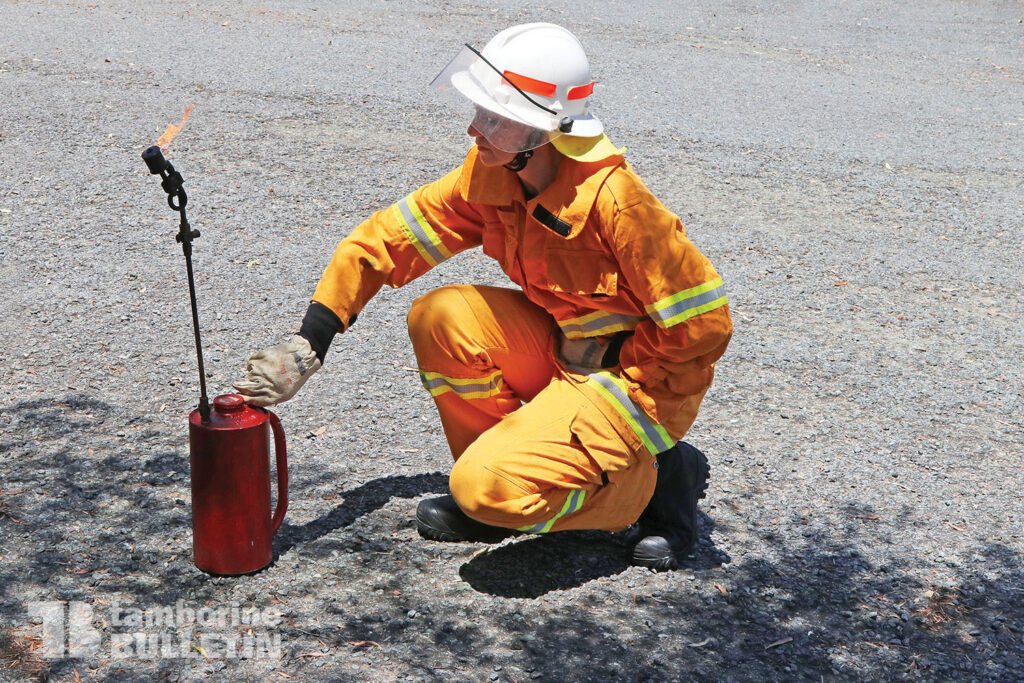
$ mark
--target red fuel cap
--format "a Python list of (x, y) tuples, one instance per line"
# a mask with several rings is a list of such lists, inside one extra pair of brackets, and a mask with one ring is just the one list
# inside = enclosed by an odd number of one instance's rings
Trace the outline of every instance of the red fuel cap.
[[(214, 429), (244, 429), (263, 424), (268, 418), (268, 414), (265, 410), (247, 405), (240, 394), (226, 394), (218, 396), (213, 399), (213, 406), (210, 423), (203, 423), (204, 427)], [(198, 411), (193, 412), (198, 416)]]
[(222, 411), (232, 411), (242, 409), (245, 405), (243, 397), (238, 394), (226, 394), (215, 397), (213, 401), (215, 408)]

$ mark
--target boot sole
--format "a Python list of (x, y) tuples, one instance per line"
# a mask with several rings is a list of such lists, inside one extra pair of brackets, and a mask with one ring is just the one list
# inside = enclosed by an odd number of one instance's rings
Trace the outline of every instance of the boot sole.
[(453, 533), (422, 525), (417, 521), (417, 531), (422, 538), (433, 541), (455, 543), (463, 542), (472, 543), (480, 543), (491, 544), (498, 543), (515, 534), (511, 530), (507, 533), (497, 533), (493, 535), (483, 536), (479, 536), (471, 538), (460, 536)]
[(468, 540), (449, 533), (423, 525), (417, 518), (417, 530), (420, 536), (426, 539), (441, 542), (462, 542)]

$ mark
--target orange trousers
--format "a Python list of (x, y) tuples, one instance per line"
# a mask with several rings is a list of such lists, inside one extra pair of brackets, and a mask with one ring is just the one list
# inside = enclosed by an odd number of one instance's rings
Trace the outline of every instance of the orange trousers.
[(574, 529), (620, 530), (637, 520), (653, 493), (657, 474), (654, 457), (635, 440), (626, 442), (609, 421), (611, 408), (591, 400), (577, 388), (577, 383), (555, 363), (557, 325), (549, 315), (516, 290), (483, 286), (458, 285), (439, 288), (416, 300), (408, 316), (409, 332), (424, 384), (434, 398), (455, 462), (449, 479), (454, 500), (467, 515), (485, 524), (537, 533)]

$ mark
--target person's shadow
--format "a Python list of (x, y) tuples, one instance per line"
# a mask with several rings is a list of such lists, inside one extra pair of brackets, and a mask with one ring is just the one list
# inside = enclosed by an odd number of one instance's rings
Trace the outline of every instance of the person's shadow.
[[(621, 573), (629, 567), (629, 548), (618, 534), (599, 531), (570, 531), (544, 535), (522, 536), (498, 546), (484, 547), (459, 569), (460, 577), (478, 592), (509, 598), (535, 598), (555, 590), (564, 590)], [(345, 500), (322, 516), (302, 525), (283, 524), (275, 540), (275, 560), (299, 544), (315, 540), (352, 524), (358, 519), (383, 507), (393, 498), (416, 498), (429, 493), (448, 493), (448, 476), (436, 473), (390, 476), (373, 480), (345, 492)], [(697, 569), (720, 565), (729, 561), (728, 557), (714, 546), (710, 535), (715, 524), (700, 512), (701, 536), (695, 553), (683, 562), (683, 568)]]
[[(547, 535), (525, 536), (477, 554), (460, 568), (460, 577), (479, 592), (507, 598), (537, 598), (551, 591), (571, 589), (592, 581), (620, 574), (629, 567), (629, 548), (619, 534), (599, 531), (568, 531)], [(728, 556), (715, 547), (710, 537), (714, 524), (706, 515), (700, 513), (701, 536), (695, 553), (682, 562), (681, 569), (703, 569), (729, 562)]]

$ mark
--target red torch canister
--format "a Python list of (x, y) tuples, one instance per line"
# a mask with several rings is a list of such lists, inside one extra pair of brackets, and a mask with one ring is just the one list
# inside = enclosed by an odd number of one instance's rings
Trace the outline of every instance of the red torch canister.
[[(208, 400), (192, 265), (192, 241), (200, 236), (199, 230), (192, 229), (186, 215), (187, 197), (181, 175), (164, 156), (158, 144), (145, 149), (142, 156), (151, 174), (160, 176), (168, 205), (180, 215), (179, 231), (175, 239), (181, 244), (185, 258), (199, 376), (200, 395), (197, 409), (189, 416), (194, 562), (199, 569), (213, 574), (234, 575), (250, 573), (266, 567), (273, 559), (272, 538), (282, 523), (287, 506), (287, 461), (284, 432), (277, 417), (267, 410), (246, 406), (241, 395), (229, 394), (215, 397), (212, 411)], [(278, 485), (278, 501), (272, 517), (270, 510), (269, 423), (274, 435)], [(191, 105), (186, 110), (180, 126), (169, 126), (160, 143), (168, 144), (188, 118)]]
[[(287, 463), (285, 437), (277, 416), (264, 409), (247, 406), (239, 394), (226, 394), (215, 398), (208, 420), (204, 421), (198, 408), (190, 414), (190, 451), (194, 563), (200, 570), (219, 575), (237, 575), (257, 571), (267, 566), (273, 559), (272, 538), (282, 523), (287, 507)], [(271, 517), (271, 505), (268, 422), (273, 433), (275, 443), (277, 478), (277, 506)]]

